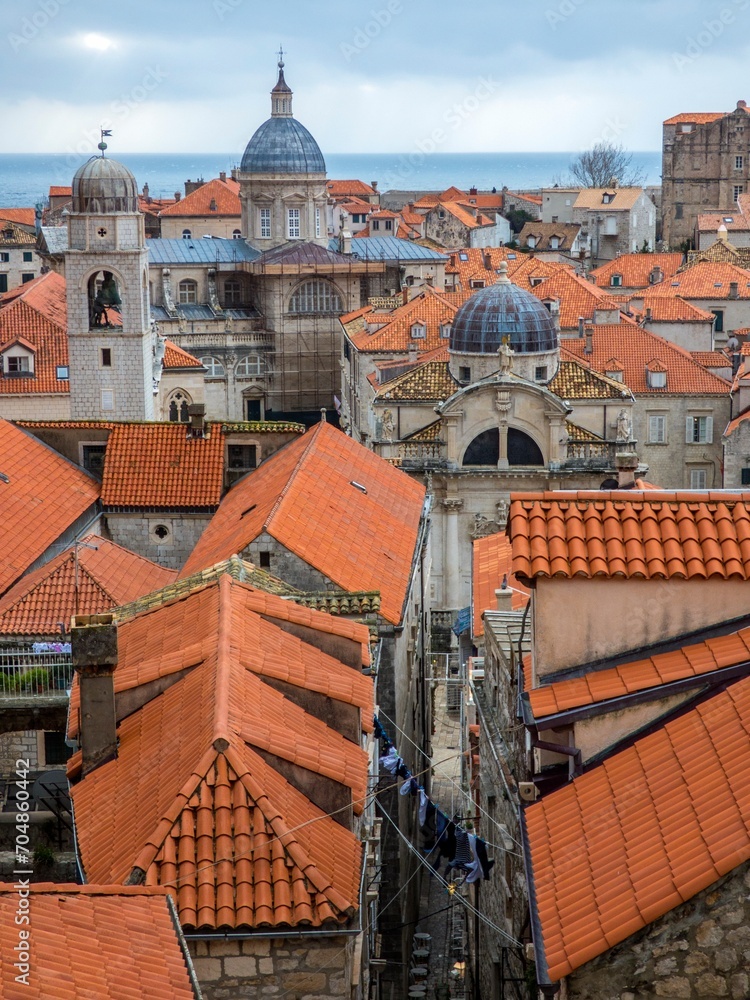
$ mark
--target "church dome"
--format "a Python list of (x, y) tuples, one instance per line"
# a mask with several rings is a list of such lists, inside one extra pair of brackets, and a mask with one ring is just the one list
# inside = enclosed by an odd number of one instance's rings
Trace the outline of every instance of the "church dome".
[(138, 212), (138, 194), (136, 181), (129, 169), (117, 161), (106, 157), (102, 154), (91, 158), (76, 171), (72, 181), (72, 212), (77, 213), (100, 214), (125, 213), (133, 214)]
[(326, 169), (324, 158), (317, 143), (309, 131), (295, 119), (291, 117), (273, 116), (260, 126), (247, 144), (241, 163), (241, 171), (249, 173), (325, 173)]
[(510, 349), (517, 354), (531, 354), (555, 351), (558, 347), (558, 335), (553, 317), (549, 311), (537, 297), (511, 283), (507, 276), (507, 266), (503, 261), (500, 277), (496, 283), (477, 292), (458, 309), (452, 325), (449, 347), (453, 353), (495, 355), (507, 336)]

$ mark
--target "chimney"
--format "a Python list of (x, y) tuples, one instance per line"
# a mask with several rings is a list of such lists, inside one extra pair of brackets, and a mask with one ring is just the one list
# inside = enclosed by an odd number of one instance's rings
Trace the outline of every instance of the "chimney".
[(147, 181), (143, 186), (142, 193), (143, 196), (147, 201), (149, 197), (149, 187)]
[(475, 187), (471, 187), (469, 193), (472, 196), (476, 196), (478, 193), (478, 189)]
[(739, 286), (737, 281), (733, 281), (729, 283), (729, 299), (735, 299), (739, 298)]
[(489, 271), (493, 270), (492, 266), (492, 262), (491, 255), (488, 250), (484, 254), (484, 265), (485, 269)]
[(79, 739), (82, 750), (82, 776), (117, 756), (116, 718), (113, 674), (118, 661), (117, 627), (112, 614), (95, 615), (77, 615), (72, 618), (71, 633), (72, 663), (79, 677), (80, 695), (80, 726)]
[(618, 481), (618, 488), (623, 489), (630, 489), (634, 488), (635, 482), (635, 475), (638, 465), (638, 459), (636, 454), (632, 453), (620, 453), (615, 456), (615, 466), (617, 471)]
[(226, 182), (226, 172), (222, 170), (219, 174), (219, 180), (223, 182)]
[(181, 200), (181, 192), (179, 191), (175, 191), (174, 194), (175, 201), (178, 202)]
[(408, 352), (408, 360), (410, 364), (415, 364), (419, 361), (418, 347), (414, 344), (410, 344)]
[(584, 317), (578, 316), (578, 337), (582, 339), (584, 335), (585, 324)]
[(374, 180), (370, 181), (370, 185), (376, 192), (378, 188), (378, 181)]
[(593, 330), (588, 328), (585, 332), (585, 339), (584, 354), (589, 355), (593, 354)]
[(645, 312), (645, 316), (644, 318), (645, 322), (650, 322), (652, 318), (652, 311), (651, 307), (646, 307)]
[(205, 434), (205, 404), (196, 403), (188, 405), (188, 412), (190, 424), (189, 431), (189, 436), (193, 438), (200, 439), (204, 438)]
[(512, 610), (512, 589), (508, 586), (507, 573), (504, 577), (500, 588), (494, 591), (497, 609), (499, 611), (508, 611)]
[(748, 106), (745, 100), (738, 100), (737, 105), (737, 109), (744, 109)]

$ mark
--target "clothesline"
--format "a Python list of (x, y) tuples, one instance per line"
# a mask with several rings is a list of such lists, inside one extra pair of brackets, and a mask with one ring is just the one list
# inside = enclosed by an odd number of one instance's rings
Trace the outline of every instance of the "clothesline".
[(422, 849), (426, 859), (437, 849), (438, 857), (447, 857), (446, 877), (454, 868), (466, 872), (465, 882), (472, 883), (482, 879), (489, 879), (494, 860), (488, 860), (486, 842), (445, 814), (430, 798), (404, 762), (379, 719), (374, 716), (374, 731), (386, 753), (380, 756), (380, 764), (391, 774), (404, 779), (398, 794), (416, 796), (419, 800), (418, 813), (420, 832), (423, 839)]

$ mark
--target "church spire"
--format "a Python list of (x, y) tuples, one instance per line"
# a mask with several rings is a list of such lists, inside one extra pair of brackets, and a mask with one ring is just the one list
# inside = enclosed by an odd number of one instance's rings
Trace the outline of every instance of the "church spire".
[(292, 96), (293, 92), (286, 82), (284, 76), (283, 48), (280, 47), (278, 66), (279, 71), (278, 80), (275, 86), (271, 92), (272, 106), (272, 117), (292, 117)]

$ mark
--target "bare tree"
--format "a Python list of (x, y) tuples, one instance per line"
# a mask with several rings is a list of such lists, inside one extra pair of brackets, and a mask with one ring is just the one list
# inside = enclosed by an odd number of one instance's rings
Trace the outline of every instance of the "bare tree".
[(575, 182), (585, 187), (601, 188), (611, 186), (641, 186), (644, 182), (645, 176), (642, 170), (633, 166), (632, 155), (626, 152), (622, 146), (605, 141), (601, 141), (594, 144), (592, 148), (582, 152), (570, 163), (570, 172)]

